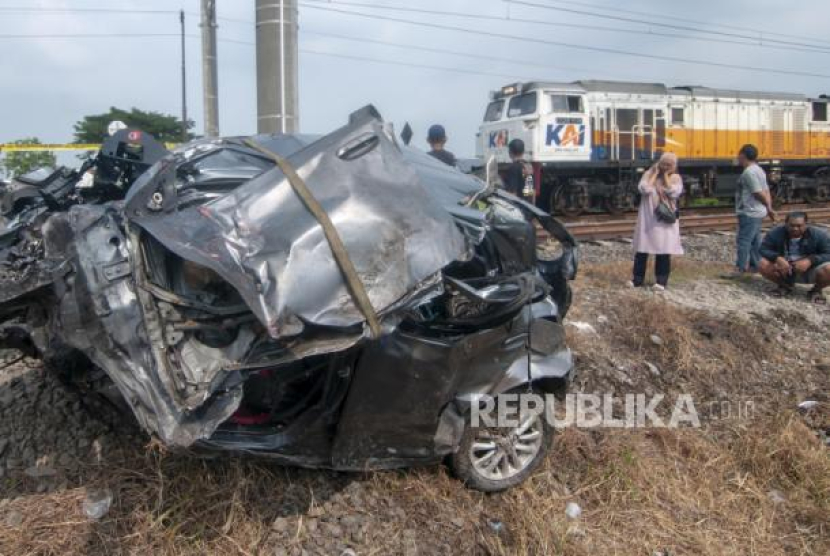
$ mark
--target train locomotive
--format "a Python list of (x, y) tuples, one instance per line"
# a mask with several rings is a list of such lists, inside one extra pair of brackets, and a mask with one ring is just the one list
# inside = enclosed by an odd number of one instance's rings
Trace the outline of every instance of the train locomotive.
[(638, 83), (588, 80), (569, 83), (533, 82), (512, 84), (492, 93), (478, 136), (476, 153), (483, 161), (494, 157), (500, 166), (509, 163), (508, 144), (514, 138), (522, 139), (536, 176), (536, 205), (550, 212), (574, 216), (587, 212), (621, 213), (636, 207), (639, 177), (664, 152), (674, 152), (680, 159), (685, 188), (684, 205), (715, 204), (732, 199), (740, 172), (735, 155), (743, 144), (752, 143), (760, 150), (759, 164), (764, 168), (777, 203), (814, 203), (830, 201), (830, 126), (827, 94), (814, 99), (800, 94), (753, 92), (692, 86), (669, 87), (658, 83)]

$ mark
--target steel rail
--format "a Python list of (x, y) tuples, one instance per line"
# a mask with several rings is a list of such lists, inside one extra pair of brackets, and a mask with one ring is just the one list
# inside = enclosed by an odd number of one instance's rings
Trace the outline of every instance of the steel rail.
[[(563, 222), (570, 232), (579, 240), (603, 240), (631, 238), (636, 224), (636, 213), (629, 216), (612, 218), (597, 216), (578, 219), (567, 219)], [(681, 210), (680, 224), (682, 233), (704, 233), (722, 231), (734, 231), (737, 227), (737, 218), (731, 209), (710, 210), (694, 209)], [(797, 210), (807, 213), (811, 223), (822, 225), (830, 225), (830, 205), (817, 206), (813, 205), (794, 205), (785, 207), (786, 212)], [(540, 234), (539, 238), (546, 238), (548, 234)], [(768, 221), (764, 225), (769, 226), (772, 222)]]

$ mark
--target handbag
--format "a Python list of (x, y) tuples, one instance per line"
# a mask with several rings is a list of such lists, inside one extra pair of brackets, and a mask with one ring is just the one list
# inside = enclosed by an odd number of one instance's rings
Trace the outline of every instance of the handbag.
[(654, 213), (657, 220), (667, 224), (674, 224), (677, 220), (677, 211), (672, 205), (670, 201), (661, 194), (659, 203), (655, 209)]

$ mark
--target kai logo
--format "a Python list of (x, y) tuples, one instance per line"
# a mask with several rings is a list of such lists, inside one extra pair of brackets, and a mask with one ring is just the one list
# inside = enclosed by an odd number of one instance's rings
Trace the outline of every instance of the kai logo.
[(490, 132), (489, 137), (489, 148), (493, 149), (500, 148), (504, 148), (508, 146), (509, 140), (509, 134), (507, 130), (500, 130), (496, 131)]
[(546, 141), (546, 145), (550, 146), (553, 145), (559, 147), (577, 147), (585, 145), (585, 125), (580, 123), (570, 123), (566, 124), (551, 124), (547, 126)]

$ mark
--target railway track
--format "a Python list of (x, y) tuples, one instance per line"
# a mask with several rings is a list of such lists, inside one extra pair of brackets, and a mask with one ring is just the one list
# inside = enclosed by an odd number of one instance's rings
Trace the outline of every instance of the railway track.
[[(600, 215), (571, 219), (562, 219), (563, 223), (576, 238), (582, 240), (604, 240), (626, 238), (632, 237), (636, 219), (636, 212), (621, 216)], [(682, 209), (680, 221), (681, 232), (686, 234), (736, 230), (737, 225), (736, 217), (732, 208), (714, 208)], [(797, 210), (805, 212), (809, 215), (810, 223), (830, 225), (830, 204), (820, 205), (789, 205), (779, 210), (780, 215)]]

